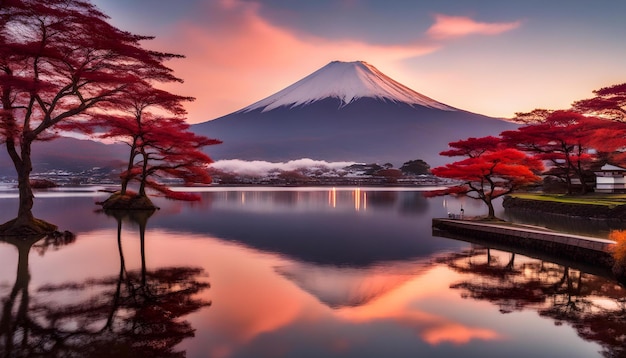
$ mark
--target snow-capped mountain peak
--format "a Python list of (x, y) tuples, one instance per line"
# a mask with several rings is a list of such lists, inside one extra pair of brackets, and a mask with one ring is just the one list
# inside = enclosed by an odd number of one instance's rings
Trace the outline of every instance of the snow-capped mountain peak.
[(247, 112), (259, 109), (265, 112), (284, 106), (291, 107), (306, 105), (327, 98), (336, 98), (340, 100), (340, 107), (347, 105), (360, 98), (367, 97), (394, 102), (398, 102), (449, 111), (456, 111), (456, 109), (434, 100), (415, 91), (399, 83), (387, 76), (371, 65), (363, 61), (347, 62), (333, 61), (299, 81), (264, 99), (244, 108), (239, 112)]

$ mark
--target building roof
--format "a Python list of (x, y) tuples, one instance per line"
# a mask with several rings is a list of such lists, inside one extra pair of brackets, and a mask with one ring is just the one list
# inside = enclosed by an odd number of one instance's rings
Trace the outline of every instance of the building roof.
[(626, 168), (621, 167), (609, 164), (605, 164), (598, 170), (596, 171), (626, 171)]

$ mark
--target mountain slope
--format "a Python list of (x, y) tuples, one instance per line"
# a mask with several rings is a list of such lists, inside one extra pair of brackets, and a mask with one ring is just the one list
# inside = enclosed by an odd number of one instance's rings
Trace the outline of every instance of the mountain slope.
[(515, 129), (516, 125), (508, 122), (456, 109), (422, 95), (390, 79), (372, 66), (362, 62), (339, 63), (334, 61), (328, 65), (279, 92), (236, 112), (217, 119), (192, 126), (197, 133), (222, 140), (223, 144), (208, 148), (209, 154), (215, 159), (232, 159), (282, 161), (306, 157), (323, 160), (391, 163), (397, 166), (411, 159), (423, 159), (432, 166), (446, 163), (451, 159), (442, 157), (437, 154), (446, 149), (449, 142), (465, 138), (499, 134), (503, 130)]
[[(126, 145), (120, 144), (111, 144), (107, 145), (102, 143), (89, 140), (83, 140), (66, 137), (61, 137), (54, 140), (45, 142), (38, 141), (33, 144), (32, 154), (33, 168), (33, 173), (40, 173), (52, 170), (62, 170), (78, 172), (98, 167), (102, 167), (123, 168), (123, 165), (127, 159), (129, 149)], [(0, 155), (0, 176), (16, 177), (15, 170), (5, 149)]]

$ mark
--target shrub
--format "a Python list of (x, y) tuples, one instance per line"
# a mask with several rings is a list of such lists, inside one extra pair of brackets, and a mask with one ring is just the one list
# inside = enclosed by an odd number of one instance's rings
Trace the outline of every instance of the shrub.
[(622, 265), (626, 265), (626, 230), (612, 230), (609, 236), (609, 239), (616, 241), (616, 244), (612, 247), (611, 252), (616, 262), (617, 263), (621, 263)]

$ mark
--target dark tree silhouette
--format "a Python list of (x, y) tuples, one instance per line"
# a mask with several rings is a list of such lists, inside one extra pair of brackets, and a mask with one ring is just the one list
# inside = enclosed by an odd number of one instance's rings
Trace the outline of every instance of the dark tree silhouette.
[(399, 168), (403, 174), (408, 175), (425, 175), (430, 174), (430, 166), (424, 161), (420, 159), (412, 160), (406, 162)]
[[(487, 301), (497, 305), (502, 313), (506, 313), (528, 309), (537, 311), (540, 315), (553, 319), (556, 325), (566, 323), (574, 327), (583, 339), (595, 342), (602, 346), (602, 354), (607, 357), (626, 357), (626, 289), (611, 279), (585, 273), (581, 271), (546, 261), (525, 259), (514, 262), (515, 254), (499, 252), (494, 259), (491, 250), (484, 248), (447, 256), (439, 260), (463, 275), (462, 281), (452, 284), (451, 288), (460, 290), (463, 297)], [(509, 259), (501, 262), (499, 258), (510, 254)]]
[[(207, 282), (198, 279), (203, 273), (203, 269), (190, 267), (171, 267), (147, 270), (145, 256), (145, 229), (151, 212), (143, 211), (128, 213), (117, 211), (118, 235), (117, 244), (120, 256), (119, 274), (108, 277), (88, 279), (83, 282), (69, 282), (42, 286), (34, 293), (29, 292), (28, 252), (33, 239), (9, 238), (10, 242), (18, 247), (19, 258), (16, 283), (3, 300), (2, 315), (0, 319), (0, 352), (7, 357), (109, 357), (184, 357), (186, 353), (175, 349), (182, 340), (194, 336), (194, 328), (181, 317), (208, 306), (210, 302), (197, 298), (197, 294), (209, 287)], [(121, 235), (123, 221), (131, 221), (139, 226), (141, 245), (141, 269), (129, 272), (126, 267)]]
[[(13, 356), (14, 349), (18, 352), (25, 352), (19, 345), (19, 341), (15, 339), (21, 334), (27, 334), (33, 324), (30, 312), (30, 298), (29, 285), (31, 277), (29, 270), (29, 256), (30, 252), (33, 248), (42, 256), (50, 247), (57, 248), (73, 243), (76, 238), (68, 232), (63, 235), (33, 235), (26, 237), (15, 237), (11, 236), (0, 237), (0, 242), (14, 246), (17, 250), (18, 258), (16, 277), (15, 283), (8, 294), (2, 301), (2, 314), (0, 317), (0, 352), (4, 352), (3, 356)], [(23, 356), (21, 353), (14, 356)]]

